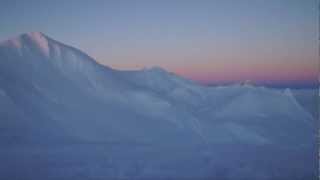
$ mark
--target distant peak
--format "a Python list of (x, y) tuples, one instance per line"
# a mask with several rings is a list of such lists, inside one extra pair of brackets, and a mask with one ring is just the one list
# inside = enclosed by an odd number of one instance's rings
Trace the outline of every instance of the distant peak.
[(240, 82), (240, 85), (245, 86), (254, 86), (254, 83), (250, 80), (246, 80), (242, 82)]
[(159, 66), (153, 66), (149, 68), (144, 68), (145, 71), (155, 72), (162, 73), (168, 73), (168, 71), (163, 68)]

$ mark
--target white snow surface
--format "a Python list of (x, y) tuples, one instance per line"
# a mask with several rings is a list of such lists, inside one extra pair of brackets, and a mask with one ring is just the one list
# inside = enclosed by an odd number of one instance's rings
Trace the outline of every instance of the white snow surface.
[[(249, 85), (237, 85), (221, 87), (207, 87), (181, 77), (158, 67), (136, 71), (120, 71), (99, 64), (86, 54), (75, 48), (63, 44), (50, 38), (42, 33), (31, 32), (0, 43), (0, 127), (0, 140), (9, 144), (40, 143), (52, 144), (62, 142), (119, 143), (132, 145), (124, 148), (123, 152), (140, 144), (156, 147), (153, 151), (162, 147), (172, 147), (170, 154), (163, 150), (161, 157), (171, 163), (180, 163), (180, 170), (161, 169), (161, 161), (155, 159), (157, 155), (153, 155), (147, 159), (151, 165), (140, 173), (138, 177), (182, 177), (191, 175), (197, 177), (213, 177), (212, 171), (209, 167), (197, 166), (199, 158), (198, 150), (190, 150), (190, 154), (173, 155), (181, 151), (180, 147), (187, 147), (193, 149), (198, 147), (210, 153), (210, 166), (223, 161), (224, 156), (219, 157), (219, 152), (224, 153), (223, 147), (241, 148), (245, 146), (262, 147), (266, 146), (275, 149), (298, 148), (301, 156), (312, 156), (310, 150), (304, 150), (316, 146), (316, 121), (295, 99), (290, 90), (281, 92), (266, 88)], [(250, 177), (261, 177), (247, 169), (238, 170), (232, 174), (227, 174), (230, 179), (237, 176)], [(99, 168), (92, 171), (107, 177)], [(121, 167), (130, 166), (127, 162), (119, 161)], [(261, 166), (260, 176), (264, 176), (267, 171)], [(112, 177), (128, 177), (120, 174), (112, 174)], [(192, 167), (194, 174), (185, 170)], [(302, 175), (310, 173), (301, 170)], [(52, 170), (48, 164), (48, 172)], [(225, 173), (220, 169), (217, 173)], [(236, 163), (233, 158), (230, 163)], [(70, 170), (71, 174), (77, 170)], [(4, 173), (10, 177), (11, 173)]]

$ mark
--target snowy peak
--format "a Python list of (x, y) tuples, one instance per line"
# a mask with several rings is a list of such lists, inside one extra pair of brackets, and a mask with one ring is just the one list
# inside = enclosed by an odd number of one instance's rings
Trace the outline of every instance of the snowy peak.
[(30, 32), (20, 35), (20, 37), (28, 38), (29, 39), (35, 43), (39, 44), (40, 46), (44, 41), (48, 41), (48, 36), (47, 36), (41, 32)]
[(51, 39), (47, 36), (40, 32), (31, 32), (23, 34), (22, 34), (14, 38), (12, 38), (1, 43), (0, 42), (0, 46), (2, 46), (10, 48), (15, 49), (21, 52), (21, 50), (26, 48), (30, 50), (28, 51), (35, 51), (47, 57), (50, 55), (50, 43)]
[(168, 79), (167, 78), (171, 79), (173, 77), (178, 76), (174, 74), (175, 73), (170, 72), (165, 69), (158, 66), (154, 66), (149, 68), (144, 68), (140, 71), (137, 72), (140, 72), (148, 76), (152, 76), (152, 77), (156, 76), (164, 78)]
[(158, 66), (154, 66), (150, 68), (145, 68), (144, 71), (149, 72), (156, 73), (160, 73), (165, 74), (170, 73), (168, 71)]
[(19, 56), (25, 59), (47, 59), (63, 61), (86, 61), (91, 63), (96, 64), (95, 60), (85, 53), (78, 49), (67, 45), (53, 39), (46, 35), (41, 32), (28, 32), (30, 33), (25, 33), (13, 38), (7, 40), (0, 43), (0, 47), (1, 53), (8, 54), (5, 56)]
[(40, 32), (28, 32), (30, 33), (25, 33), (13, 38), (7, 40), (1, 43), (1, 44), (6, 45), (12, 45), (12, 46), (17, 48), (21, 48), (22, 45), (27, 44), (31, 44), (31, 43), (40, 47), (45, 48), (46, 48), (47, 45), (49, 40), (48, 36), (47, 36)]
[[(62, 74), (65, 76), (75, 76), (80, 81), (91, 79), (95, 79), (93, 74), (95, 74), (103, 69), (104, 72), (111, 71), (111, 68), (98, 64), (95, 60), (85, 53), (78, 49), (62, 43), (51, 38), (40, 32), (32, 32), (23, 34), (0, 43), (0, 70), (11, 68), (15, 73), (15, 75), (19, 74), (22, 76), (30, 75), (31, 73), (38, 74), (42, 71), (42, 73), (51, 76), (51, 75), (46, 72), (50, 69), (59, 71), (57, 75)], [(15, 68), (18, 63), (20, 68)]]
[(44, 48), (45, 45), (48, 44), (49, 39), (48, 36), (47, 36), (40, 32), (28, 32), (30, 33), (23, 34), (22, 37), (24, 37), (28, 39), (34, 43)]
[(34, 44), (32, 45), (35, 45), (44, 55), (49, 56), (50, 50), (49, 45), (49, 41), (47, 37), (43, 34), (40, 32), (30, 32), (32, 33), (28, 33), (24, 35), (28, 40)]
[(255, 86), (253, 82), (250, 80), (246, 80), (242, 82), (240, 82), (241, 87), (242, 86), (248, 87)]
[(144, 68), (141, 72), (148, 76), (156, 78), (160, 78), (164, 80), (175, 81), (182, 81), (186, 82), (191, 83), (191, 80), (186, 79), (172, 72), (168, 71), (165, 69), (161, 67), (157, 66), (154, 66), (150, 68)]
[(164, 86), (168, 85), (173, 86), (173, 85), (175, 86), (179, 84), (182, 85), (190, 84), (194, 84), (195, 83), (190, 80), (186, 79), (172, 72), (166, 70), (160, 67), (156, 66), (150, 68), (146, 68), (141, 71), (140, 71), (142, 76), (146, 77), (145, 81), (151, 81), (153, 85), (154, 84), (158, 84)]

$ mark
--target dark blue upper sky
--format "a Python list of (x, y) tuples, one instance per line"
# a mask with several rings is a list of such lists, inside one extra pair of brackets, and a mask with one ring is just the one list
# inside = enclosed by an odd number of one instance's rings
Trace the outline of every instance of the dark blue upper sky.
[(57, 40), (81, 49), (97, 59), (101, 63), (117, 68), (124, 69), (140, 68), (157, 65), (191, 78), (206, 82), (231, 81), (250, 79), (254, 81), (280, 82), (305, 81), (313, 81), (317, 78), (318, 58), (318, 0), (184, 0), (120, 0), (116, 1), (88, 0), (26, 0), (12, 0), (8, 1), (2, 0), (0, 4), (0, 41), (25, 32), (40, 31)]

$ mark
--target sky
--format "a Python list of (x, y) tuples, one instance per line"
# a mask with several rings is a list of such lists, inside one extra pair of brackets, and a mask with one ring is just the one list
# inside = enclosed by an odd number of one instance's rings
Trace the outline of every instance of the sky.
[(317, 0), (160, 0), (67, 0), (27, 0), (0, 0), (0, 40), (5, 40), (25, 32), (40, 31), (52, 38), (80, 49), (96, 59), (100, 63), (118, 69), (138, 69), (155, 66), (159, 66), (183, 76), (207, 84), (214, 84), (234, 82), (249, 80), (258, 84), (284, 85), (288, 84), (302, 86), (314, 85), (317, 81), (319, 65), (318, 61), (319, 33), (319, 6)]

